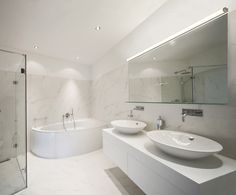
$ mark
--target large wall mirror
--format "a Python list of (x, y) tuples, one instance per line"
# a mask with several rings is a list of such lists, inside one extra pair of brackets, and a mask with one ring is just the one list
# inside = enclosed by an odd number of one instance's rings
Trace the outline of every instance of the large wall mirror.
[(224, 14), (190, 30), (142, 54), (129, 60), (128, 68), (129, 70), (129, 102), (153, 102), (157, 103), (196, 104), (226, 104), (228, 100), (227, 81), (227, 14)]

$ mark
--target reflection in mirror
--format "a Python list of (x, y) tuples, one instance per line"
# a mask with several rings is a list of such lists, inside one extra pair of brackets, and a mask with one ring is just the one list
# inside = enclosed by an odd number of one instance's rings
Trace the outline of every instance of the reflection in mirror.
[(129, 102), (146, 102), (169, 103), (181, 103), (214, 104), (226, 104), (228, 99), (227, 90), (227, 13), (219, 17), (193, 29), (184, 34), (153, 49), (129, 61)]

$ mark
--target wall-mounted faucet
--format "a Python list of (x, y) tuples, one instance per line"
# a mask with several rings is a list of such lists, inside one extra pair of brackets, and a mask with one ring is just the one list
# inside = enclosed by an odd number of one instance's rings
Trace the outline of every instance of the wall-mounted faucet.
[(133, 118), (133, 110), (130, 110), (128, 116), (128, 118)]
[(181, 112), (182, 118), (182, 122), (185, 122), (185, 118), (188, 116), (192, 116), (203, 117), (203, 110), (199, 109), (182, 109), (182, 114)]
[(133, 118), (134, 117), (133, 112), (134, 110), (139, 111), (144, 111), (144, 106), (135, 106), (133, 109), (129, 110), (128, 118)]
[(144, 106), (134, 106), (136, 107), (132, 109), (134, 110), (141, 111), (144, 111)]

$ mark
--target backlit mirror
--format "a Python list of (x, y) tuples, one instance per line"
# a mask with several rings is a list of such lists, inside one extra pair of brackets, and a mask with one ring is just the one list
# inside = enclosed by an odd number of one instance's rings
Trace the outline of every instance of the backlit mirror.
[(226, 104), (228, 100), (227, 83), (227, 13), (192, 29), (140, 55), (129, 60), (129, 102), (144, 102), (188, 104)]

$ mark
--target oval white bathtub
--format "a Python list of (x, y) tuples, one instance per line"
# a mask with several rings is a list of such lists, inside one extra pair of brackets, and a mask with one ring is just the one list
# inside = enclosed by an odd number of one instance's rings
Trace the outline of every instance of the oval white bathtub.
[(32, 128), (31, 135), (31, 152), (40, 157), (47, 158), (60, 158), (78, 155), (94, 151), (102, 147), (102, 129), (106, 126), (103, 122), (93, 119), (87, 119), (75, 120), (75, 128), (73, 122), (69, 122), (65, 123), (66, 130), (62, 123), (57, 123), (45, 126), (44, 127)]

